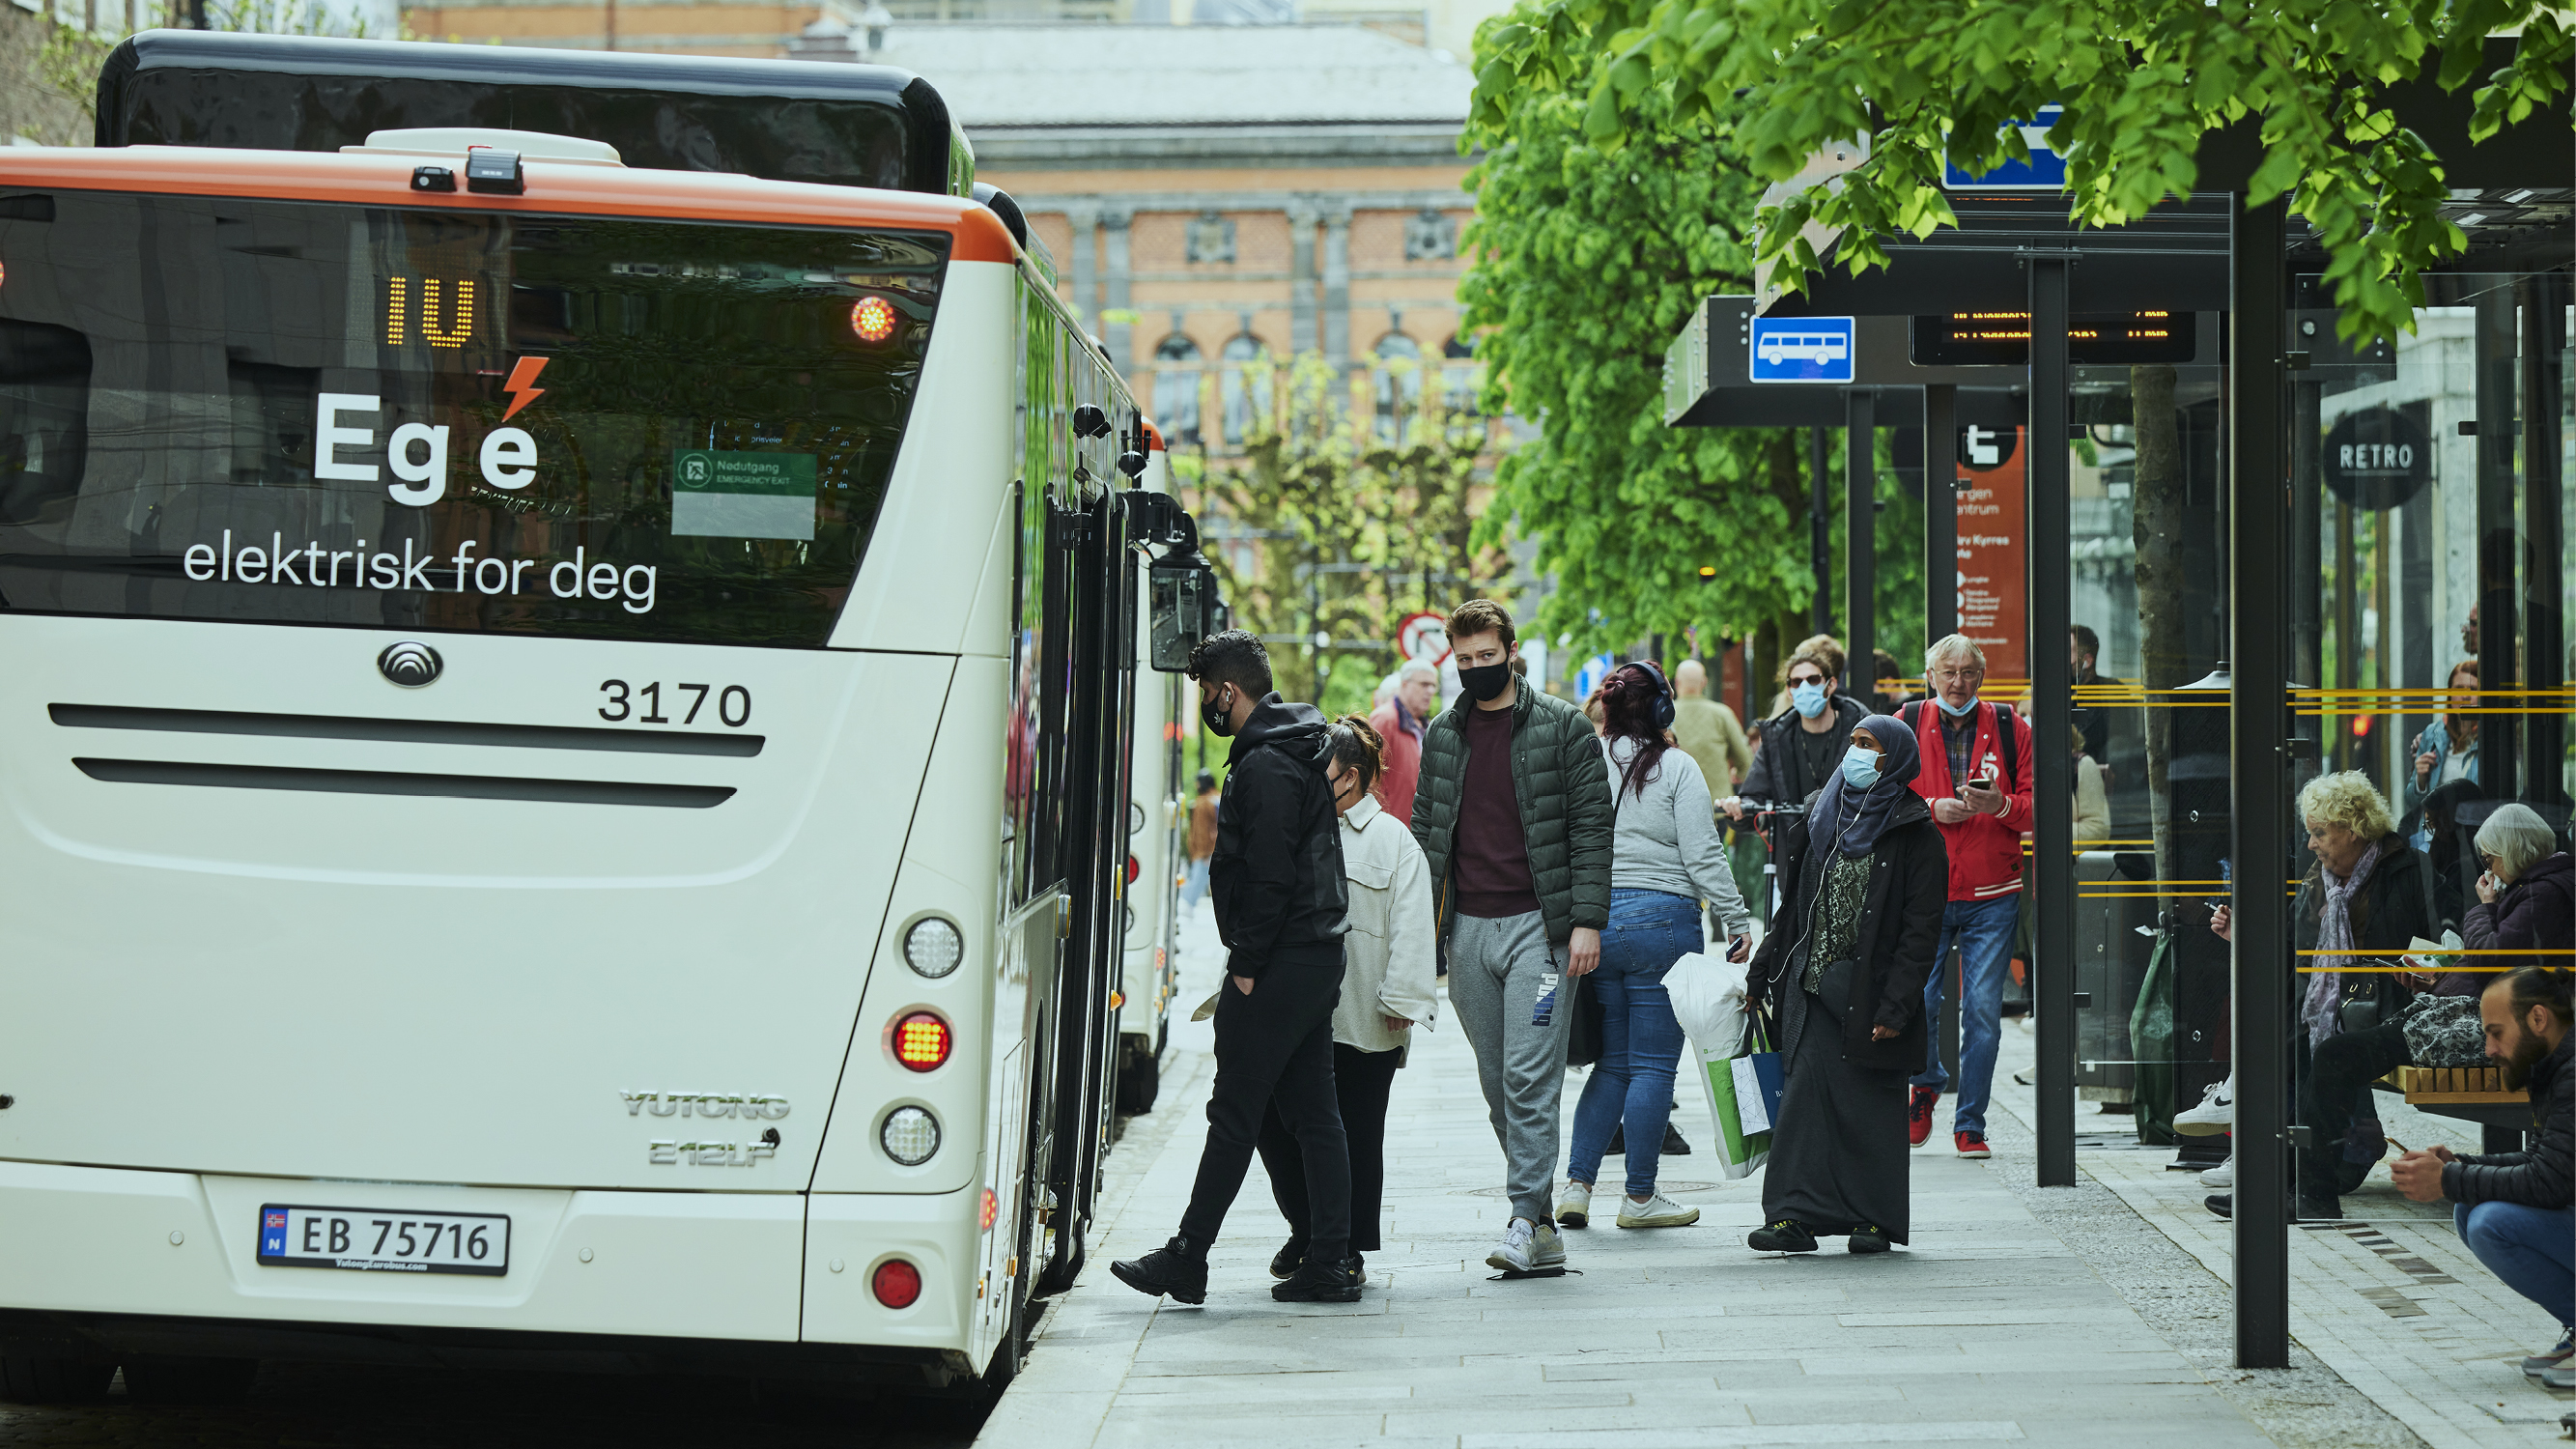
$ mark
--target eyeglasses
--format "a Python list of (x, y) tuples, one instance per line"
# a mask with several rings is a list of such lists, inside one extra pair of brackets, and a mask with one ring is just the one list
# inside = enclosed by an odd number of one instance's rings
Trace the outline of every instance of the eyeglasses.
[(1794, 675), (1789, 678), (1788, 683), (1792, 687), (1808, 684), (1815, 684), (1822, 685), (1825, 681), (1825, 676), (1818, 674)]
[(1958, 668), (1933, 671), (1931, 677), (1940, 681), (1962, 682), (1980, 680), (1984, 677), (1985, 671), (1980, 668)]

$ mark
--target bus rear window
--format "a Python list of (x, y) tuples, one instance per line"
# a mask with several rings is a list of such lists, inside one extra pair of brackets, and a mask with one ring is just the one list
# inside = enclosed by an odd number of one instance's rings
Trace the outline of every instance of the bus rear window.
[(69, 191), (0, 197), (0, 605), (20, 611), (813, 646), (826, 641), (863, 557), (916, 387), (950, 239), (942, 233), (866, 232), (589, 217), (560, 218)]

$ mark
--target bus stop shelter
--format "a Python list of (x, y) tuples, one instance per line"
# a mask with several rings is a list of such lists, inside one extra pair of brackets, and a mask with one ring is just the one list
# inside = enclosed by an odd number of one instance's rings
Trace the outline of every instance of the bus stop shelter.
[[(2576, 152), (2564, 103), (2479, 145), (2468, 140), (2469, 92), (2444, 93), (2427, 78), (2387, 89), (2398, 113), (2441, 156), (2468, 251), (2430, 273), (2416, 338), (2338, 343), (2321, 246), (2280, 200), (2252, 206), (2243, 194), (2262, 153), (2250, 122), (2206, 138), (2197, 191), (2118, 229), (2076, 230), (2055, 192), (1954, 193), (1957, 229), (1884, 241), (1891, 264), (1857, 277), (1829, 268), (1797, 295), (1759, 279), (1754, 299), (1711, 299), (1676, 342), (1665, 413), (1673, 425), (1868, 425), (1884, 414), (1893, 367), (1956, 368), (1974, 379), (1922, 377), (1928, 482), (1979, 394), (1962, 390), (1944, 422), (1941, 391), (2018, 372), (2030, 442), (2023, 471), (2029, 698), (2034, 737), (2033, 931), (2041, 1186), (2076, 1181), (2074, 983), (2076, 887), (2072, 812), (2075, 720), (2112, 696), (2081, 698), (2058, 641), (2069, 634), (2077, 426), (2127, 411), (2143, 680), (2129, 695), (2150, 744), (2148, 886), (2181, 957), (2205, 952), (2199, 1046), (2176, 1046), (2169, 1068), (2182, 1089), (2233, 1072), (2236, 1185), (2232, 1213), (2237, 1362), (2251, 1368), (2286, 1364), (2292, 1152), (2308, 1144), (2292, 1113), (2301, 999), (2319, 968), (2300, 931), (2298, 882), (2311, 872), (2292, 792), (2324, 768), (2360, 769), (2445, 870), (2439, 817), (2412, 787), (2410, 742), (2436, 717), (2479, 719), (2485, 766), (2476, 805), (2529, 804), (2565, 834), (2568, 802), (2564, 450)], [(1754, 318), (1850, 319), (1854, 373), (1848, 386), (1808, 388), (1752, 382)], [(2190, 344), (2135, 363), (2123, 398), (2103, 326), (2152, 314), (2191, 319)], [(2466, 715), (2432, 662), (2441, 602), (2466, 599), (2461, 641), (2479, 673)], [(2422, 438), (2425, 467), (2358, 479), (2340, 448)], [(2213, 943), (2208, 907), (2233, 905), (2232, 943)], [(1939, 514), (1927, 508), (1927, 566), (1942, 558)], [(2416, 474), (2443, 470), (2431, 505)], [(1988, 347), (1963, 367), (1961, 343)]]

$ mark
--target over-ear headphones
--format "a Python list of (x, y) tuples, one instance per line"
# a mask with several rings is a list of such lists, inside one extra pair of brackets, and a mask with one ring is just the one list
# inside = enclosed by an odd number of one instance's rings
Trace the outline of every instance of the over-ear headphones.
[(1658, 664), (1651, 660), (1632, 661), (1635, 666), (1644, 670), (1651, 679), (1657, 692), (1655, 699), (1654, 727), (1659, 730), (1670, 729), (1675, 721), (1677, 710), (1674, 690)]

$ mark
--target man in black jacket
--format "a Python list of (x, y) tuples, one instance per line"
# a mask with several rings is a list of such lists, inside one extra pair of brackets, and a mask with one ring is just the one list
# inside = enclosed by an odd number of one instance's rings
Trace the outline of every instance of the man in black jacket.
[(1215, 1017), (1217, 1075), (1207, 1113), (1210, 1125), (1191, 1200), (1176, 1236), (1162, 1249), (1112, 1265), (1113, 1274), (1138, 1291), (1196, 1304), (1205, 1300), (1207, 1252), (1247, 1172), (1267, 1105), (1275, 1100), (1303, 1155), (1313, 1225), (1305, 1263), (1272, 1291), (1278, 1301), (1357, 1301), (1360, 1281), (1349, 1257), (1349, 1162), (1333, 1079), (1331, 1022), (1343, 973), (1348, 891), (1336, 812), (1325, 773), (1331, 755), (1328, 724), (1312, 705), (1284, 703), (1274, 691), (1265, 649), (1249, 632), (1230, 629), (1195, 647), (1187, 668), (1199, 688), (1202, 721), (1216, 736), (1233, 736), (1209, 877), (1217, 925), (1230, 955)]
[[(2459, 1157), (2443, 1146), (2408, 1153), (2391, 1167), (2391, 1175), (2407, 1198), (2427, 1202), (2447, 1198), (2454, 1202), (2457, 1231), (2476, 1256), (2508, 1286), (2543, 1307), (2561, 1326), (2576, 1325), (2576, 1179), (2570, 1176), (2576, 1150), (2576, 1071), (2570, 1070), (2572, 1005), (2569, 973), (2524, 967), (2489, 985), (2479, 1000), (2489, 1057), (2501, 1067), (2508, 1087), (2527, 1087), (2539, 1130), (2530, 1151)], [(2566, 1343), (2542, 1360), (2567, 1361)]]

